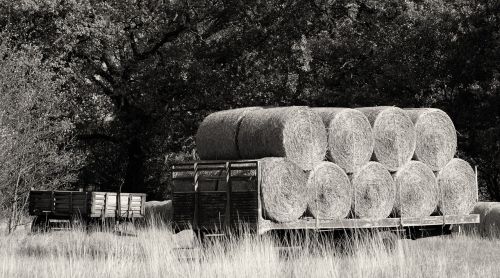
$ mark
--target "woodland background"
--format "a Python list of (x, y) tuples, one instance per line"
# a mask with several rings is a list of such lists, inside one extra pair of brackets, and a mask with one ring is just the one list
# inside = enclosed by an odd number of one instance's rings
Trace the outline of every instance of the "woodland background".
[(147, 192), (150, 199), (165, 199), (169, 193), (169, 165), (172, 161), (196, 158), (194, 135), (202, 118), (213, 111), (244, 106), (308, 105), (313, 106), (357, 106), (394, 105), (404, 107), (438, 107), (449, 113), (457, 128), (459, 141), (458, 156), (479, 167), (481, 199), (500, 200), (500, 0), (448, 0), (247, 0), (0, 0), (0, 211), (14, 221), (25, 210), (28, 189), (66, 189), (89, 188), (135, 192)]

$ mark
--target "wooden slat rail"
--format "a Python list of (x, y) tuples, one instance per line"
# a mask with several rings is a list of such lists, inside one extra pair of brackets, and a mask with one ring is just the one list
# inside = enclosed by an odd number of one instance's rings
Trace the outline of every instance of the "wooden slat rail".
[(348, 229), (371, 228), (395, 228), (412, 227), (437, 226), (459, 224), (468, 224), (479, 223), (479, 215), (475, 214), (469, 215), (451, 215), (443, 216), (431, 216), (423, 218), (395, 218), (373, 219), (351, 219), (329, 220), (324, 220), (316, 221), (312, 218), (302, 219), (288, 223), (277, 223), (267, 220), (261, 220), (261, 225), (259, 228), (259, 233), (263, 233), (270, 230), (276, 230), (319, 229)]
[(226, 168), (226, 182), (227, 186), (226, 191), (226, 199), (227, 197), (226, 204), (226, 208), (224, 218), (224, 227), (227, 231), (228, 230), (230, 229), (231, 217), (232, 208), (231, 210), (232, 202), (231, 195), (232, 191), (231, 178), (231, 162), (226, 162), (225, 166)]
[[(256, 184), (258, 180), (257, 176), (258, 160), (247, 160), (239, 161), (196, 161), (181, 163), (174, 163), (171, 169), (171, 178), (175, 181), (191, 181), (174, 188), (172, 203), (174, 212), (174, 226), (183, 227), (190, 226), (194, 229), (210, 229), (214, 227), (227, 229), (239, 221), (236, 219), (240, 214), (240, 210), (249, 220), (248, 213), (252, 214), (252, 208), (244, 203), (238, 204), (238, 211), (234, 211), (235, 207), (233, 198), (234, 182), (242, 181)], [(200, 188), (199, 184), (205, 181), (209, 181), (223, 182), (226, 186), (223, 191), (218, 189), (207, 191)], [(250, 194), (247, 196), (255, 196), (255, 217), (257, 217), (257, 209), (258, 199), (257, 194)], [(178, 172), (188, 173), (179, 177), (175, 177)], [(192, 201), (188, 201), (190, 197), (188, 196), (192, 196)], [(203, 194), (203, 200), (201, 199), (200, 194)], [(254, 222), (254, 228), (258, 224)], [(242, 173), (237, 171), (248, 171)], [(257, 190), (257, 184), (255, 190)]]
[(199, 199), (198, 184), (199, 186), (198, 180), (199, 176), (198, 175), (198, 164), (196, 163), (193, 164), (194, 172), (194, 190), (195, 194), (194, 203), (194, 208), (193, 225), (193, 229), (198, 229), (199, 225), (198, 226), (199, 218)]

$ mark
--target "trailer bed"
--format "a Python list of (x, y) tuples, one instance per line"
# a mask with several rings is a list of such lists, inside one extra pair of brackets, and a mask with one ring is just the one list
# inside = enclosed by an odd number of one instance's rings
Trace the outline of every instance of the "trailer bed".
[(173, 224), (175, 230), (191, 229), (211, 233), (220, 233), (220, 231), (244, 229), (249, 232), (263, 234), (270, 231), (285, 230), (328, 230), (365, 229), (428, 229), (432, 227), (437, 230), (454, 225), (479, 223), (479, 214), (432, 216), (417, 218), (410, 217), (406, 218), (358, 219), (325, 219), (303, 218), (287, 223), (276, 223), (264, 218), (260, 197), (260, 165), (258, 160), (237, 160), (235, 161), (197, 161), (174, 164), (172, 168), (172, 185)]
[(30, 191), (29, 206), (29, 213), (33, 216), (41, 216), (61, 218), (70, 217), (107, 218), (113, 217), (136, 218), (144, 217), (144, 206), (146, 195), (141, 193), (94, 192), (66, 191), (42, 191)]

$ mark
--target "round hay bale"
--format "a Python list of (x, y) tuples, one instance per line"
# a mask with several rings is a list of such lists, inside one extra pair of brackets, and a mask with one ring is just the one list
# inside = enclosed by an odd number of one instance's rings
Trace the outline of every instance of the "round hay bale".
[(492, 205), (484, 217), (482, 222), (480, 223), (482, 227), (482, 232), (481, 234), (485, 237), (493, 238), (497, 238), (500, 237), (500, 203), (497, 202), (493, 205)]
[[(486, 223), (486, 217), (489, 213), (494, 207), (499, 206), (500, 208), (500, 203), (498, 202), (477, 202), (474, 207), (472, 213), (473, 214), (479, 214), (480, 216), (480, 223), (476, 226), (478, 234), (484, 237), (487, 237), (491, 235), (490, 228)], [(470, 229), (466, 231), (473, 233), (474, 231)], [(500, 226), (500, 222), (499, 221), (496, 225), (496, 226)], [(488, 223), (489, 222), (494, 219), (489, 219)]]
[(167, 224), (171, 222), (173, 215), (172, 204), (172, 200), (167, 200), (163, 201), (151, 201), (145, 202), (145, 219), (147, 224), (152, 225), (163, 224)]
[(302, 169), (287, 159), (283, 158), (265, 158), (261, 160), (261, 196), (263, 215), (266, 219), (281, 223), (294, 221), (301, 217), (306, 210), (308, 193), (306, 188), (307, 176)]
[(348, 173), (353, 173), (369, 161), (372, 155), (374, 146), (374, 140), (372, 130), (370, 123), (364, 114), (358, 110), (345, 108), (314, 108), (313, 110), (320, 115), (327, 129), (328, 144), (327, 151), (327, 158), (338, 165)]
[(410, 161), (413, 156), (416, 144), (416, 135), (414, 126), (411, 120), (402, 109), (395, 107), (379, 106), (381, 107), (375, 107), (357, 108), (366, 115), (372, 126), (374, 141), (374, 146), (373, 159), (383, 164), (390, 171), (396, 171), (405, 164)]
[(354, 192), (352, 211), (353, 216), (357, 218), (384, 218), (389, 216), (394, 205), (396, 189), (394, 180), (389, 172), (381, 163), (371, 161), (366, 164), (351, 176), (351, 182)]
[(425, 163), (434, 171), (439, 171), (453, 158), (456, 152), (457, 144), (457, 134), (453, 123), (449, 116), (442, 110), (431, 108), (419, 108), (414, 109), (405, 109), (405, 110), (414, 123), (417, 136), (416, 139), (416, 146), (414, 154), (414, 159)]
[(347, 174), (337, 165), (331, 162), (319, 162), (308, 175), (307, 186), (310, 197), (308, 203), (308, 211), (314, 218), (321, 219), (343, 219), (349, 214), (351, 206), (353, 192)]
[(242, 120), (244, 116), (248, 111), (252, 111), (262, 109), (261, 107), (247, 107), (216, 112), (209, 115), (203, 120), (198, 129), (196, 136), (196, 145), (198, 154), (201, 159), (212, 159), (217, 160), (232, 159), (236, 159), (240, 158), (238, 149), (237, 138), (238, 131)]
[(436, 177), (431, 169), (423, 163), (418, 161), (410, 161), (393, 174), (396, 186), (396, 193), (394, 211), (395, 216), (402, 217), (424, 217), (429, 216), (437, 209), (439, 191)]
[(444, 215), (468, 215), (473, 209), (477, 199), (478, 190), (474, 171), (470, 165), (465, 161), (454, 157), (437, 175), (439, 189), (440, 191), (438, 209)]
[(307, 107), (281, 107), (250, 111), (246, 114), (241, 123), (238, 136), (238, 146), (240, 151), (241, 157), (251, 159), (267, 157), (285, 157), (292, 161), (305, 170), (311, 170), (314, 164), (323, 160), (325, 156), (327, 143), (326, 136), (326, 130), (320, 117), (311, 109)]

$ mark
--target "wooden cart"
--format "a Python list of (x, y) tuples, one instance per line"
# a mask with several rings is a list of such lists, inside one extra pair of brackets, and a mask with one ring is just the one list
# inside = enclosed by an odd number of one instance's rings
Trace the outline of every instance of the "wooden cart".
[(87, 227), (92, 224), (97, 224), (112, 223), (116, 221), (134, 221), (135, 219), (144, 217), (144, 205), (147, 194), (137, 193), (95, 192), (65, 191), (30, 191), (29, 202), (29, 212), (31, 216), (35, 216), (32, 225), (32, 231), (46, 231), (52, 229), (64, 229), (69, 228), (79, 223), (83, 226)]
[(261, 171), (259, 161), (255, 160), (239, 160), (237, 161), (197, 161), (174, 164), (172, 168), (173, 200), (173, 229), (177, 231), (192, 228), (202, 239), (206, 236), (215, 235), (233, 234), (242, 229), (248, 232), (259, 234), (272, 233), (287, 233), (291, 231), (302, 232), (335, 233), (344, 235), (362, 231), (372, 232), (377, 231), (393, 240), (396, 235), (414, 239), (451, 233), (452, 227), (456, 225), (479, 223), (479, 215), (457, 215), (431, 216), (420, 218), (348, 219), (315, 219), (307, 217), (288, 223), (277, 223), (264, 219), (260, 194)]

